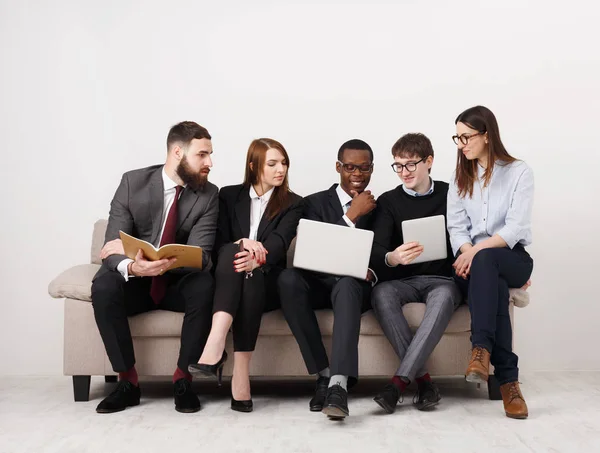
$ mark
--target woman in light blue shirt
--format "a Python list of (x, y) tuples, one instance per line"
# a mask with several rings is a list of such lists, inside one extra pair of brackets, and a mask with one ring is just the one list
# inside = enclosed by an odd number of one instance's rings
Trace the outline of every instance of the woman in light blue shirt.
[(523, 287), (529, 280), (534, 262), (525, 249), (531, 242), (531, 214), (534, 188), (532, 171), (525, 162), (516, 159), (509, 154), (502, 143), (496, 118), (487, 107), (475, 106), (461, 113), (456, 120), (456, 135), (452, 138), (458, 146), (456, 170), (451, 179), (448, 194), (447, 219), (452, 249), (457, 258), (454, 264), (455, 279), (467, 297), (471, 314), (471, 339), (473, 348), (470, 363), (465, 374), (467, 381), (480, 383), (488, 381), (490, 360), (494, 366), (507, 417), (527, 418), (528, 410), (518, 383), (518, 357), (512, 352), (512, 330), (509, 312), (509, 287)]

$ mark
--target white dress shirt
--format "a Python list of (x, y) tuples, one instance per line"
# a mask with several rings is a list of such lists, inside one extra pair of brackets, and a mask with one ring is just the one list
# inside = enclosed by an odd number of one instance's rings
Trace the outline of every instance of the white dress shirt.
[[(164, 231), (168, 213), (174, 201), (176, 192), (177, 183), (170, 178), (163, 167), (162, 172), (162, 176), (164, 192), (163, 193), (164, 199), (162, 217), (162, 223), (160, 233), (158, 237), (157, 242), (152, 245), (158, 247)], [(128, 258), (123, 260), (118, 264), (117, 269), (123, 276), (127, 282), (129, 278), (128, 271), (128, 264), (134, 261)], [(180, 196), (184, 192), (180, 191)]]
[(265, 211), (271, 196), (272, 196), (274, 189), (273, 187), (267, 192), (261, 196), (257, 194), (253, 186), (250, 185), (249, 194), (251, 200), (250, 211), (250, 228), (249, 239), (257, 241), (257, 235), (260, 222)]
[(336, 192), (341, 203), (344, 214), (342, 218), (350, 228), (355, 228), (355, 224), (348, 218), (346, 214), (350, 206), (352, 199), (352, 197), (346, 193), (340, 185), (337, 185)]
[(462, 245), (468, 243), (474, 245), (497, 234), (504, 240), (511, 249), (517, 244), (526, 246), (532, 243), (531, 218), (534, 190), (533, 172), (524, 161), (516, 161), (506, 164), (498, 160), (494, 167), (490, 182), (487, 187), (483, 187), (482, 177), (485, 170), (478, 165), (478, 179), (474, 182), (473, 197), (459, 198), (454, 173), (449, 184), (447, 207), (447, 223), (452, 248), (455, 257)]

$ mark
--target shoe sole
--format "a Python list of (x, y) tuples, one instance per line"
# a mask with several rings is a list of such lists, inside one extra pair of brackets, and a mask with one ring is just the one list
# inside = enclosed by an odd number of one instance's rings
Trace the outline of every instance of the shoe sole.
[(427, 411), (432, 409), (438, 405), (439, 405), (439, 401), (429, 401), (420, 405), (417, 405), (417, 409), (421, 411)]
[(489, 378), (479, 373), (473, 372), (471, 372), (465, 376), (466, 381), (469, 382), (479, 384), (487, 384)]
[(128, 407), (133, 407), (141, 404), (138, 402), (124, 407), (123, 408), (113, 409), (96, 409), (96, 412), (100, 414), (106, 414), (118, 412), (125, 410)]
[(524, 419), (528, 418), (528, 413), (526, 414), (510, 414), (505, 412), (505, 413), (508, 418), (517, 419)]
[(175, 407), (175, 410), (180, 413), (194, 413), (200, 411), (201, 408), (200, 407), (191, 409), (183, 409)]
[(391, 408), (393, 407), (388, 406), (386, 402), (382, 399), (375, 398), (373, 399), (386, 413), (391, 414), (395, 412), (395, 407)]
[(349, 412), (344, 411), (344, 410), (337, 406), (329, 405), (331, 406), (323, 407), (322, 412), (330, 418), (336, 420), (343, 419), (348, 416), (349, 416)]

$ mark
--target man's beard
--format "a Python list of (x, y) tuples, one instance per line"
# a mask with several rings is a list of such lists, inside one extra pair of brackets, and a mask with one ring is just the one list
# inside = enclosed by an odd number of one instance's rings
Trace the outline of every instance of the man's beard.
[[(176, 169), (176, 174), (180, 177), (184, 184), (188, 186), (194, 190), (200, 189), (204, 187), (208, 180), (208, 174), (204, 174), (201, 172), (194, 172), (189, 165), (188, 161), (186, 156), (184, 155)], [(204, 167), (200, 170), (206, 170), (210, 171), (208, 167)]]

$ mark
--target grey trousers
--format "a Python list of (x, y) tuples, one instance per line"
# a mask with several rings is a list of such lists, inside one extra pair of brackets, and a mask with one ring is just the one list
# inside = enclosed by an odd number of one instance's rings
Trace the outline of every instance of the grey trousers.
[[(458, 287), (451, 278), (432, 276), (416, 276), (404, 279), (389, 281), (378, 284), (373, 290), (371, 302), (375, 315), (387, 337), (401, 361), (400, 366), (395, 374), (412, 381), (417, 377), (423, 376), (426, 372), (425, 363), (442, 336), (451, 319), (453, 313), (463, 300), (462, 295)], [(425, 314), (422, 322), (414, 336), (403, 314), (402, 306), (411, 302), (421, 302), (426, 304)]]

